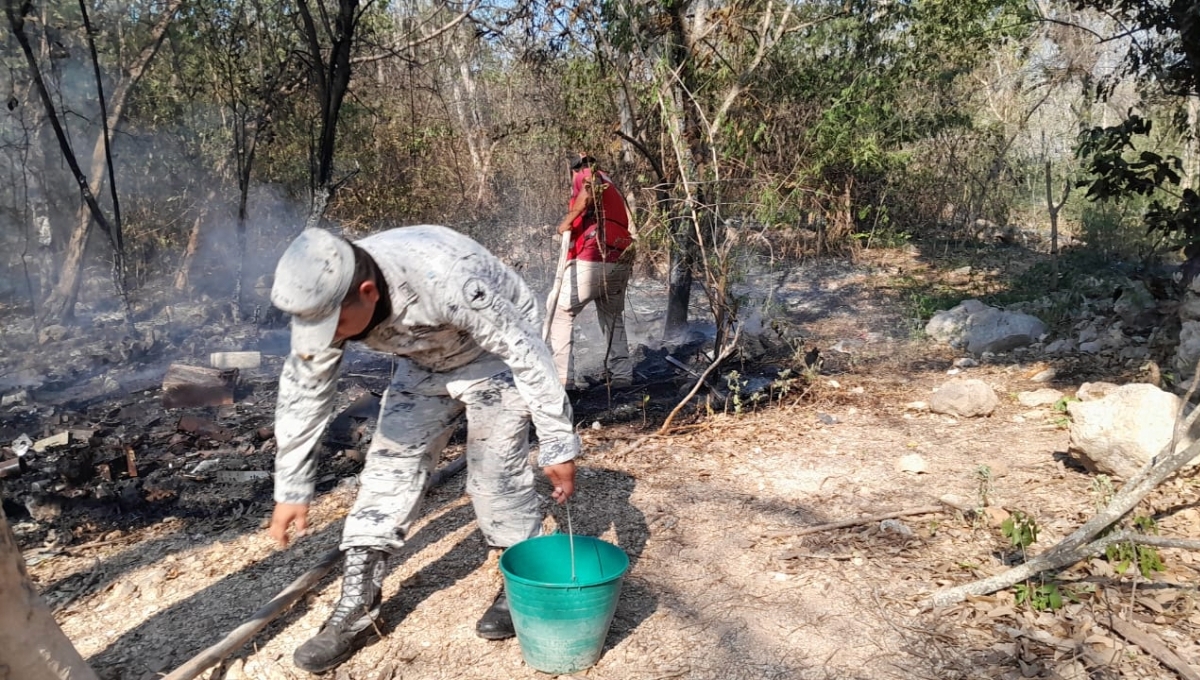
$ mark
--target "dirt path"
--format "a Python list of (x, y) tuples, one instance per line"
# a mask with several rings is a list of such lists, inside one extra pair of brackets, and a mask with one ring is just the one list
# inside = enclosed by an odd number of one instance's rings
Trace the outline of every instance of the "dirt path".
[[(1129, 616), (1193, 664), (1200, 665), (1196, 567), (1190, 555), (1164, 550), (1168, 568), (1150, 583), (1116, 575), (1104, 561), (1063, 575), (1092, 589), (1056, 613), (1037, 613), (1004, 592), (943, 611), (920, 613), (916, 602), (937, 587), (999, 572), (1012, 557), (998, 528), (950, 510), (797, 537), (796, 531), (821, 523), (930, 505), (945, 494), (1031, 514), (1042, 530), (1037, 546), (1049, 546), (1079, 524), (1094, 508), (1093, 479), (1066, 459), (1067, 435), (1050, 407), (1032, 411), (1011, 396), (1041, 386), (1026, 379), (1031, 366), (1009, 361), (965, 370), (995, 387), (1002, 404), (990, 418), (960, 420), (905, 408), (944, 381), (956, 355), (916, 338), (890, 285), (898, 268), (919, 267), (899, 253), (884, 261), (811, 265), (772, 278), (766, 317), (801, 328), (806, 346), (852, 340), (850, 355), (826, 351), (826, 367), (813, 384), (761, 408), (713, 415), (682, 433), (627, 446), (644, 435), (641, 394), (622, 395), (611, 408), (579, 409), (600, 428), (583, 428), (586, 455), (572, 517), (577, 532), (600, 536), (623, 547), (633, 562), (603, 656), (595, 667), (574, 677), (618, 680), (818, 678), (1166, 678), (1172, 674), (1102, 625), (1113, 610)], [(263, 502), (202, 523), (177, 517), (32, 566), (32, 575), (56, 605), (61, 626), (106, 679), (147, 680), (173, 668), (232, 629), (333, 546), (354, 491), (344, 483), (319, 497), (314, 533), (288, 552), (276, 552), (261, 530)], [(460, 476), (431, 493), (426, 514), (385, 584), (384, 635), (331, 676), (366, 680), (548, 677), (525, 667), (516, 641), (488, 642), (474, 637), (473, 622), (490, 602), (501, 580), (476, 529)], [(314, 632), (333, 607), (340, 581), (332, 576), (211, 678), (305, 678), (290, 663), (291, 650)], [(1200, 514), (1193, 512), (1161, 526), (1164, 532), (1193, 536), (1200, 532)], [(1195, 486), (1181, 482), (1166, 491), (1160, 506), (1182, 499), (1195, 505)], [(896, 471), (899, 458), (918, 453), (929, 467), (922, 475)]]

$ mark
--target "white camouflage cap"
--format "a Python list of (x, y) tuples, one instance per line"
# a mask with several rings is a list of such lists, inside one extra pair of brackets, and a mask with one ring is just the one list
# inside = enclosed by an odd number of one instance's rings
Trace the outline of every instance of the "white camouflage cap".
[(270, 300), (279, 309), (291, 315), (291, 342), (293, 352), (307, 356), (314, 355), (332, 345), (339, 319), (341, 306), (353, 280), (355, 264), (354, 254), (349, 242), (323, 229), (311, 228), (305, 230), (293, 240), (281, 257), (277, 265)]

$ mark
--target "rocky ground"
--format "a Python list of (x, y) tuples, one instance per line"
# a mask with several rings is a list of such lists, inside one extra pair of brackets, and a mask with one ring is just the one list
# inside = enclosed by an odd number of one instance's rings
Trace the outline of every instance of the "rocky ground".
[[(654, 434), (696, 378), (666, 361), (668, 351), (696, 373), (705, 369), (703, 330), (685, 347), (642, 346), (638, 385), (612, 394), (600, 385), (581, 394), (576, 411), (586, 451), (571, 519), (574, 530), (620, 544), (632, 561), (604, 653), (596, 666), (574, 677), (639, 680), (765, 678), (1173, 678), (1156, 655), (1113, 631), (1113, 616), (1132, 623), (1196, 668), (1200, 666), (1197, 560), (1176, 548), (1157, 551), (1163, 568), (1144, 577), (1114, 560), (1094, 559), (1056, 574), (1061, 607), (1038, 611), (1053, 598), (1040, 581), (932, 611), (919, 605), (935, 589), (997, 573), (1025, 557), (1002, 532), (1005, 519), (1038, 529), (1030, 554), (1046, 549), (1087, 519), (1121, 481), (1087, 471), (1070, 448), (1065, 400), (1033, 400), (1025, 394), (1048, 387), (1073, 396), (1085, 381), (1160, 382), (1168, 360), (1142, 308), (1115, 334), (1106, 333), (1122, 310), (1103, 280), (1076, 297), (1069, 315), (1055, 297), (1040, 307), (1051, 335), (1031, 348), (974, 357), (924, 337), (910, 310), (932, 295), (992, 296), (1037, 256), (1020, 250), (941, 254), (913, 249), (776, 268), (742, 283), (748, 326), (744, 359), (721, 370), (675, 419), (670, 434)], [(146, 680), (170, 671), (238, 625), (335, 546), (373, 418), (372, 401), (388, 380), (388, 359), (360, 353), (344, 368), (338, 416), (327, 440), (312, 535), (278, 552), (261, 529), (270, 510), (271, 408), (287, 332), (254, 324), (232, 325), (216, 305), (200, 303), (146, 311), (131, 332), (115, 314), (94, 316), (85, 328), (43, 330), (42, 342), (15, 324), (5, 329), (0, 394), (5, 396), (0, 438), (10, 452), (22, 434), (44, 446), (0, 480), (4, 504), (35, 580), (68, 635), (104, 678)], [(472, 629), (501, 581), (476, 528), (459, 474), (431, 491), (425, 515), (386, 583), (382, 635), (333, 675), (340, 678), (545, 678), (523, 664), (517, 641), (485, 642)], [(297, 678), (289, 655), (327, 616), (339, 591), (336, 571), (208, 678)], [(204, 365), (213, 351), (262, 351), (263, 365), (240, 371), (232, 405), (165, 409), (159, 385), (171, 362)], [(1185, 537), (1200, 534), (1196, 481), (1186, 476), (1166, 483), (1137, 513), (1155, 518), (1160, 534)], [(986, 417), (937, 413), (935, 388), (959, 377), (980, 380), (996, 401)], [(629, 314), (640, 339), (659, 322), (661, 284), (641, 280)], [(819, 366), (802, 360), (815, 346), (823, 351)], [(551, 523), (566, 524), (563, 509), (551, 509)], [(44, 441), (67, 431), (65, 446)]]

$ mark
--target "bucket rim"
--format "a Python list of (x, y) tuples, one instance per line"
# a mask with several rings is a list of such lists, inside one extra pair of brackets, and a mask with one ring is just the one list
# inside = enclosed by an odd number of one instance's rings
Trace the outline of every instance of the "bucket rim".
[(622, 567), (617, 574), (594, 581), (571, 583), (550, 583), (527, 578), (513, 573), (507, 567), (505, 558), (511, 549), (523, 544), (536, 541), (540, 539), (567, 538), (569, 534), (556, 533), (528, 538), (515, 545), (505, 549), (499, 560), (499, 566), (504, 578), (523, 585), (543, 588), (565, 590), (576, 589), (606, 585), (625, 578), (630, 566), (630, 561), (627, 553), (618, 546), (593, 536), (575, 535), (574, 540), (582, 539), (606, 544), (616, 549), (623, 558), (624, 562)]

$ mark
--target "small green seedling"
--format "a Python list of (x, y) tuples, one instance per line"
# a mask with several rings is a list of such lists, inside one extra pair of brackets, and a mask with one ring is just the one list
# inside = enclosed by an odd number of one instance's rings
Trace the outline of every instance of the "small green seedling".
[[(1154, 546), (1140, 545), (1130, 541), (1125, 541), (1107, 546), (1105, 550), (1105, 557), (1109, 562), (1114, 564), (1114, 570), (1119, 574), (1123, 574), (1132, 566), (1136, 564), (1142, 577), (1148, 579), (1156, 572), (1161, 572), (1165, 570), (1165, 565), (1159, 552)], [(1156, 522), (1149, 516), (1136, 516), (1132, 522), (1142, 533), (1157, 534)]]
[(1029, 583), (1015, 585), (1014, 589), (1016, 605), (1027, 604), (1036, 611), (1052, 611), (1060, 609), (1063, 605), (1063, 594), (1056, 583), (1048, 583), (1044, 582), (1035, 586)]
[(1001, 529), (1004, 536), (1009, 539), (1012, 545), (1024, 553), (1029, 546), (1036, 542), (1039, 528), (1034, 518), (1019, 510), (1014, 510), (1010, 516), (1002, 522)]

